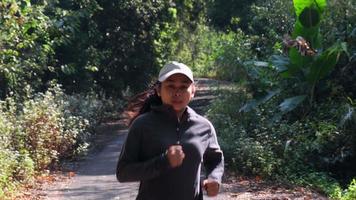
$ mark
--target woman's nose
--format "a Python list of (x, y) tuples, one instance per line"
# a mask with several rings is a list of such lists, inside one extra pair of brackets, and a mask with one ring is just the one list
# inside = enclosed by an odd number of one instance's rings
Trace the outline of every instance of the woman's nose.
[(181, 96), (181, 90), (179, 89), (174, 89), (172, 92), (172, 96)]
[(173, 96), (177, 97), (182, 95), (180, 93), (179, 91), (175, 91), (173, 94)]

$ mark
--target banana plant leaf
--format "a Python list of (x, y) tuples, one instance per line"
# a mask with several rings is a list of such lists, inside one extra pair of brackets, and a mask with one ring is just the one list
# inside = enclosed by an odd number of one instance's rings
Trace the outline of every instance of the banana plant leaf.
[(278, 89), (274, 91), (269, 91), (268, 94), (262, 97), (255, 99), (253, 99), (247, 102), (244, 106), (239, 109), (239, 112), (248, 112), (252, 110), (257, 108), (260, 105), (266, 102), (276, 95), (280, 93), (281, 91)]
[(344, 43), (337, 43), (325, 51), (319, 56), (317, 58), (312, 64), (312, 66), (310, 70), (310, 72), (307, 77), (307, 81), (310, 83), (314, 83), (318, 81), (326, 76), (333, 70), (336, 65), (339, 58), (342, 52), (347, 52), (347, 50), (346, 43), (342, 42)]
[[(326, 0), (293, 0), (294, 6), (297, 17), (297, 19), (292, 36), (294, 38), (301, 36), (307, 40), (310, 44), (312, 48), (317, 49), (321, 47), (321, 40), (319, 32), (321, 18), (326, 6)], [(289, 56), (291, 60), (292, 66), (296, 66), (300, 68), (304, 68), (306, 64), (311, 62), (312, 58), (308, 56), (303, 56), (298, 53), (295, 49), (290, 49)]]
[(299, 95), (301, 96), (297, 96), (286, 99), (279, 105), (281, 111), (285, 113), (286, 112), (288, 112), (294, 109), (305, 100), (307, 96), (305, 95)]

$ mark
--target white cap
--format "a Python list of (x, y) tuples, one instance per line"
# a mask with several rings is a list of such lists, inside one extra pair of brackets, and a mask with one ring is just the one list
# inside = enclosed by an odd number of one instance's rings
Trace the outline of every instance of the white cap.
[(185, 64), (174, 61), (173, 61), (169, 63), (163, 66), (163, 67), (160, 71), (158, 79), (158, 81), (162, 82), (166, 80), (169, 77), (174, 74), (182, 74), (186, 76), (194, 83), (193, 74), (190, 68), (187, 66)]

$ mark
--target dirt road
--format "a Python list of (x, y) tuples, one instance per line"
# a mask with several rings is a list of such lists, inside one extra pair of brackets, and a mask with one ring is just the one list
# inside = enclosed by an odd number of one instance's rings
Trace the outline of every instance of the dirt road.
[(112, 141), (105, 146), (101, 151), (93, 155), (90, 155), (80, 166), (75, 176), (61, 183), (57, 183), (46, 188), (47, 193), (44, 199), (58, 199), (69, 200), (71, 199), (76, 200), (80, 199), (87, 200), (119, 200), (125, 199), (130, 200), (135, 198), (138, 185), (137, 183), (120, 183), (116, 180), (115, 173), (115, 169), (119, 153), (127, 131), (125, 130), (117, 131), (117, 136), (112, 138)]

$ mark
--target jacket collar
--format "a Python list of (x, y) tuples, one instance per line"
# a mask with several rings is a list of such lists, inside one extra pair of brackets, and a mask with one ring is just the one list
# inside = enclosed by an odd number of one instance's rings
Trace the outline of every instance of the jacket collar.
[[(175, 120), (177, 120), (177, 118), (176, 114), (174, 110), (171, 106), (162, 104), (163, 105), (152, 105), (151, 108), (154, 112), (157, 112), (162, 113), (166, 115), (170, 118), (172, 118)], [(182, 121), (188, 121), (193, 118), (197, 116), (197, 114), (193, 109), (188, 106), (187, 106), (183, 114)]]

